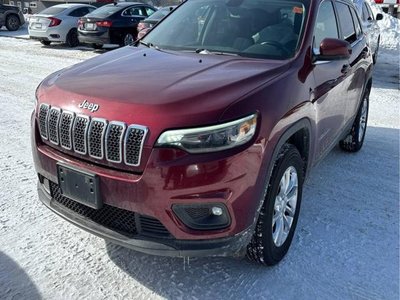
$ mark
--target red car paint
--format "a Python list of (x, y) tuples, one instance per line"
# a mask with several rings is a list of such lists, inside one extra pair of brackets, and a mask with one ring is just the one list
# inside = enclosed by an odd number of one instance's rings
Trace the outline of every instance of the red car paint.
[[(104, 54), (72, 67), (55, 73), (44, 80), (38, 88), (36, 95), (38, 102), (32, 117), (32, 134), (33, 156), (37, 173), (57, 184), (57, 163), (61, 162), (74, 168), (95, 174), (99, 177), (101, 196), (105, 204), (157, 218), (176, 240), (215, 240), (247, 233), (243, 246), (250, 237), (248, 233), (254, 226), (262, 200), (262, 196), (280, 146), (297, 132), (304, 132), (304, 149), (300, 150), (307, 163), (307, 174), (312, 166), (330, 151), (352, 123), (360, 102), (360, 97), (371, 75), (371, 58), (363, 36), (353, 47), (350, 58), (332, 61), (326, 64), (315, 63), (312, 52), (313, 29), (320, 1), (311, 1), (300, 47), (293, 58), (281, 60), (262, 59), (158, 50), (144, 47), (127, 47)], [(86, 116), (148, 126), (149, 131), (144, 144), (140, 166), (135, 167), (94, 159), (68, 151), (41, 138), (38, 127), (39, 107), (43, 103)], [(158, 138), (165, 130), (207, 126), (231, 121), (252, 114), (257, 114), (257, 129), (254, 137), (246, 144), (229, 150), (194, 155), (180, 149), (155, 147)], [(188, 228), (172, 210), (174, 204), (224, 202), (231, 217), (230, 227), (216, 230), (195, 230)], [(98, 110), (93, 112), (78, 106), (84, 99), (99, 106)], [(327, 52), (337, 46), (343, 52), (343, 45), (331, 41)], [(151, 253), (143, 249), (138, 250)]]

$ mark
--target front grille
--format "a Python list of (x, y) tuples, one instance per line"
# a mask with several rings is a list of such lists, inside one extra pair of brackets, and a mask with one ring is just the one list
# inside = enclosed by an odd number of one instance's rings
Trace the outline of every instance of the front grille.
[(68, 150), (72, 150), (72, 128), (74, 116), (74, 114), (70, 112), (63, 111), (61, 115), (60, 126), (60, 131), (59, 129), (60, 137), (60, 145), (64, 148)]
[(77, 116), (74, 122), (73, 133), (73, 137), (74, 151), (80, 154), (86, 155), (87, 151), (86, 140), (89, 123), (89, 117), (85, 116)]
[(134, 212), (122, 209), (105, 204), (104, 203), (101, 209), (94, 209), (84, 205), (62, 195), (60, 187), (55, 182), (50, 182), (50, 189), (52, 198), (61, 206), (100, 225), (129, 237), (132, 237), (138, 234), (151, 237), (156, 237), (171, 238), (169, 231), (163, 226), (161, 222), (154, 218), (147, 216), (143, 216)]
[(141, 152), (143, 145), (144, 139), (147, 133), (147, 128), (139, 126), (130, 126), (128, 128), (125, 140), (125, 162), (127, 165), (138, 166), (140, 163)]
[(42, 103), (39, 109), (38, 120), (40, 134), (44, 141), (49, 140), (52, 146), (56, 145), (64, 149), (83, 155), (87, 155), (93, 158), (101, 160), (104, 159), (113, 163), (124, 163), (129, 166), (140, 166), (143, 145), (148, 131), (146, 127), (138, 125), (131, 125), (127, 127), (124, 123), (116, 121), (109, 122), (105, 119), (93, 118), (83, 115), (76, 115), (72, 112), (64, 111), (59, 108)]
[(48, 129), (49, 139), (53, 144), (58, 145), (59, 143), (59, 132), (58, 127), (59, 129), (59, 125), (60, 113), (61, 115), (60, 109), (52, 107), (49, 112), (48, 123)]
[(122, 160), (122, 139), (124, 132), (125, 128), (125, 124), (117, 122), (111, 122), (108, 128), (106, 143), (106, 147), (107, 151), (106, 156), (107, 156), (107, 160), (114, 162), (120, 163)]
[(106, 120), (100, 119), (95, 119), (93, 118), (90, 124), (88, 141), (89, 147), (89, 154), (90, 156), (98, 159), (102, 159), (104, 155), (104, 135), (106, 128), (107, 124)]
[(40, 106), (39, 113), (39, 127), (40, 135), (41, 135), (43, 139), (47, 140), (48, 138), (48, 128), (47, 124), (48, 120), (49, 105), (43, 104)]

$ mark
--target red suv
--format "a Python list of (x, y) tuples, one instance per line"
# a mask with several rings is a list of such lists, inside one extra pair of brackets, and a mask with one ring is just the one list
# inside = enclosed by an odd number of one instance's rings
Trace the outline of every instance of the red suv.
[(240, 255), (246, 253), (248, 257), (261, 263), (271, 265), (280, 261), (287, 252), (293, 237), (300, 209), (303, 184), (311, 168), (338, 143), (345, 151), (356, 152), (362, 147), (366, 128), (371, 78), (372, 58), (353, 4), (348, 1), (292, 0), (188, 0), (183, 3), (135, 45), (110, 52), (50, 75), (39, 86), (36, 93), (37, 104), (32, 116), (32, 134), (33, 156), (39, 180), (38, 185), (39, 198), (51, 210), (80, 227), (101, 237), (145, 253), (177, 256)]

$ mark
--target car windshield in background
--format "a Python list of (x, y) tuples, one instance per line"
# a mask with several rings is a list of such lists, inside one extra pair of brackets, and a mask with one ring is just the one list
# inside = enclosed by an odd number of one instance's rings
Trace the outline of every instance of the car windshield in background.
[(147, 18), (147, 19), (154, 20), (159, 20), (163, 18), (170, 13), (171, 10), (170, 7), (165, 7), (160, 9)]
[(86, 15), (88, 17), (105, 18), (110, 16), (120, 10), (121, 10), (121, 6), (113, 5), (113, 4), (111, 5), (106, 5), (101, 7)]
[(159, 48), (180, 51), (193, 51), (204, 54), (237, 55), (249, 57), (275, 59), (281, 60), (293, 57), (298, 49), (303, 31), (307, 13), (309, 0), (298, 1), (272, 0), (261, 0), (257, 1), (247, 0), (188, 0), (175, 11), (144, 38), (143, 42)]
[(41, 12), (40, 13), (40, 14), (49, 15), (55, 15), (60, 13), (67, 9), (68, 8), (62, 7), (50, 7), (46, 9)]

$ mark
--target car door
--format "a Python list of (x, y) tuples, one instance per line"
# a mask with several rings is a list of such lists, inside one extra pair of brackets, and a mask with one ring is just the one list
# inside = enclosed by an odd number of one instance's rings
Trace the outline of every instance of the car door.
[(352, 52), (349, 61), (347, 73), (348, 86), (346, 92), (346, 106), (345, 123), (346, 125), (353, 122), (354, 117), (357, 112), (365, 82), (366, 70), (368, 66), (366, 63), (366, 58), (371, 55), (367, 45), (366, 38), (362, 31), (360, 20), (354, 8), (343, 2), (336, 2), (336, 6), (342, 38), (351, 44)]
[[(322, 157), (336, 141), (341, 132), (345, 122), (346, 104), (347, 97), (346, 92), (348, 88), (347, 71), (349, 63), (347, 59), (323, 61), (325, 60), (315, 60), (313, 72), (315, 82), (315, 86), (312, 92), (313, 96), (313, 102), (316, 110), (317, 134), (316, 153), (318, 158)], [(337, 18), (337, 14), (334, 8), (332, 1), (326, 0), (320, 4), (314, 30), (313, 56), (318, 58), (321, 41), (327, 38), (331, 38), (340, 39), (340, 33)]]

